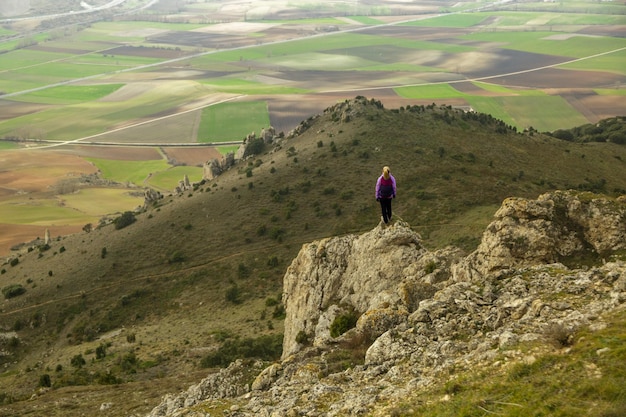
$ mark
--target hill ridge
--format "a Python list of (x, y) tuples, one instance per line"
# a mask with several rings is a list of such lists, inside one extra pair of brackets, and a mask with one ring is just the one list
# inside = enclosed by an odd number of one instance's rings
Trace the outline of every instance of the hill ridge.
[[(103, 397), (117, 405), (101, 415), (118, 415), (136, 407), (146, 413), (158, 403), (161, 395), (182, 389), (203, 371), (200, 364), (207, 353), (236, 338), (280, 337), (284, 328), (281, 299), (283, 275), (303, 244), (327, 237), (366, 232), (375, 228), (381, 215), (373, 196), (374, 183), (383, 165), (389, 165), (398, 181), (398, 194), (393, 210), (419, 233), (424, 246), (436, 250), (452, 244), (469, 253), (478, 246), (482, 233), (506, 196), (533, 198), (550, 190), (572, 188), (617, 196), (626, 190), (626, 147), (611, 143), (571, 143), (536, 132), (515, 132), (489, 116), (471, 115), (447, 106), (417, 106), (388, 110), (375, 99), (358, 98), (344, 101), (303, 122), (307, 128), (271, 144), (257, 154), (238, 163), (219, 176), (179, 195), (167, 195), (136, 216), (136, 222), (117, 230), (112, 223), (88, 232), (52, 239), (48, 248), (33, 247), (29, 252), (16, 254), (1, 267), (0, 288), (19, 284), (26, 292), (4, 301), (0, 315), (3, 332), (16, 332), (17, 338), (3, 341), (7, 354), (0, 359), (9, 374), (0, 380), (0, 392), (12, 398), (5, 407), (13, 415), (22, 415), (34, 403), (44, 411), (52, 397), (81, 411), (99, 406)], [(131, 389), (142, 399), (122, 399), (114, 387), (96, 381), (114, 380)], [(39, 388), (39, 376), (48, 374), (52, 389), (25, 403)], [(78, 386), (85, 391), (80, 403), (72, 397), (71, 386)], [(87, 359), (87, 364), (77, 369), (70, 362), (78, 354)], [(105, 343), (107, 355), (97, 358), (95, 351)], [(52, 299), (62, 301), (24, 310)], [(194, 322), (193, 331), (180, 324)], [(134, 357), (135, 363), (121, 360)]]

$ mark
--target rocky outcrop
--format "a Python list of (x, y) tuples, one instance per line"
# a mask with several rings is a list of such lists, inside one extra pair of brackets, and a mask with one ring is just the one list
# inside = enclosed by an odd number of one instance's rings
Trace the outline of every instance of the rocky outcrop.
[[(535, 200), (509, 199), (504, 202), (475, 252), (465, 257), (454, 247), (431, 253), (422, 246), (420, 236), (401, 220), (389, 227), (378, 227), (364, 234), (330, 238), (304, 245), (285, 274), (283, 299), (286, 311), (283, 359), (258, 372), (253, 382), (240, 376), (244, 369), (261, 370), (260, 362), (237, 362), (177, 396), (168, 396), (149, 416), (202, 416), (201, 407), (190, 407), (201, 403), (227, 405), (232, 416), (336, 416), (391, 415), (385, 406), (403, 401), (412, 394), (454, 373), (481, 367), (497, 369), (553, 349), (552, 343), (565, 344), (577, 328), (602, 329), (603, 315), (626, 304), (626, 263), (623, 259), (626, 199), (610, 199), (572, 192), (554, 192)], [(558, 260), (582, 253), (597, 256), (594, 266), (568, 267)], [(330, 335), (336, 318), (352, 314), (359, 317), (354, 327), (340, 335)], [(361, 352), (361, 360), (348, 367), (339, 366), (346, 354)], [(529, 351), (520, 350), (520, 343), (533, 341)]]
[(406, 306), (396, 290), (408, 274), (405, 270), (417, 262), (426, 249), (421, 246), (419, 236), (404, 223), (399, 222), (394, 228), (383, 229), (377, 228), (361, 236), (351, 235), (323, 240), (305, 245), (287, 270), (284, 279), (283, 303), (287, 313), (283, 351), (283, 359), (299, 349), (296, 337), (301, 331), (317, 346), (321, 346), (331, 339), (329, 326), (336, 317), (353, 310), (359, 315), (376, 310), (380, 316), (396, 315), (396, 310), (406, 310)]
[(235, 164), (236, 160), (234, 152), (230, 152), (223, 156), (221, 160), (216, 159), (212, 159), (206, 162), (203, 168), (203, 180), (211, 180), (217, 177), (227, 170)]
[(458, 279), (481, 280), (484, 275), (500, 270), (526, 265), (562, 262), (572, 259), (595, 257), (601, 257), (626, 248), (626, 202), (623, 198), (615, 200), (597, 197), (590, 193), (578, 193), (558, 191), (540, 196), (536, 201), (519, 198), (510, 198), (504, 201), (500, 209), (496, 212), (494, 221), (489, 225), (478, 248), (457, 270)]

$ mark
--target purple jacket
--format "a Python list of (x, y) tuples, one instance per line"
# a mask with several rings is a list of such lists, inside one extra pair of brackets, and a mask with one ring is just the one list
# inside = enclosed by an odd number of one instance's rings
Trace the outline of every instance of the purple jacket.
[(384, 198), (394, 198), (396, 194), (396, 183), (395, 179), (393, 175), (389, 174), (389, 179), (385, 179), (382, 174), (378, 179), (376, 185), (375, 196), (377, 199)]

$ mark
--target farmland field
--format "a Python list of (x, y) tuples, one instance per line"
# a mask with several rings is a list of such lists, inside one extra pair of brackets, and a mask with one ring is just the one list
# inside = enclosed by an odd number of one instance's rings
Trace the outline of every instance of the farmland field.
[[(558, 3), (499, 4), (499, 10), (489, 10), (488, 4), (445, 2), (434, 4), (386, 3), (380, 6), (357, 5), (351, 10), (335, 5), (301, 5), (278, 9), (210, 2), (185, 4), (178, 15), (154, 7), (146, 14), (24, 34), (20, 38), (21, 23), (5, 23), (0, 35), (0, 136), (41, 147), (39, 153), (70, 162), (66, 169), (49, 160), (53, 173), (45, 180), (10, 149), (22, 148), (22, 142), (0, 142), (1, 166), (13, 177), (0, 185), (3, 222), (42, 228), (37, 212), (50, 212), (48, 223), (76, 225), (67, 207), (55, 206), (49, 187), (71, 176), (98, 173), (105, 180), (172, 191), (186, 173), (193, 182), (201, 179), (203, 162), (234, 150), (236, 146), (187, 148), (175, 145), (239, 141), (249, 134), (271, 126), (286, 134), (303, 120), (342, 100), (359, 95), (377, 98), (387, 107), (437, 103), (483, 111), (521, 130), (531, 127), (545, 132), (626, 114), (626, 21), (621, 3), (566, 0)], [(121, 193), (113, 197), (93, 188), (61, 200), (79, 206), (81, 198), (107, 198), (120, 204), (120, 209), (132, 209), (138, 204)], [(18, 215), (10, 210), (18, 205), (6, 203), (25, 188), (30, 177), (34, 204)], [(468, 10), (481, 7), (480, 11), (450, 14), (445, 12)], [(25, 234), (12, 228), (17, 242)]]

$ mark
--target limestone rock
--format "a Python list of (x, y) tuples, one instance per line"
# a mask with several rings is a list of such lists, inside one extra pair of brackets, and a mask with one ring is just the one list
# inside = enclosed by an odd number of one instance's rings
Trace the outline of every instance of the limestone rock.
[(626, 203), (619, 199), (614, 200), (596, 197), (588, 193), (556, 191), (542, 195), (536, 200), (529, 200), (521, 198), (510, 198), (504, 201), (501, 207), (495, 214), (495, 219), (487, 228), (477, 249), (456, 272), (459, 279), (480, 279), (483, 275), (510, 268), (541, 263), (553, 263), (577, 256), (585, 256), (590, 252), (601, 255), (626, 248)]
[[(283, 347), (283, 358), (297, 351), (299, 347), (295, 337), (301, 330), (314, 339), (326, 336), (325, 331), (317, 326), (324, 312), (330, 312), (331, 316), (325, 315), (326, 321), (331, 321), (348, 306), (361, 314), (374, 310), (397, 307), (401, 309), (404, 303), (395, 289), (407, 276), (405, 269), (420, 258), (426, 251), (421, 245), (419, 235), (404, 222), (398, 222), (391, 227), (385, 228), (378, 227), (361, 236), (351, 235), (326, 239), (304, 245), (299, 254), (286, 271), (284, 282), (283, 301), (287, 314)], [(333, 305), (343, 307), (340, 309), (330, 309)]]
[[(563, 257), (574, 256), (583, 249), (609, 257), (613, 251), (624, 251), (624, 216), (626, 199), (604, 199), (575, 192), (557, 192), (544, 195), (537, 200), (507, 199), (499, 209), (476, 251), (465, 257), (453, 247), (431, 253), (422, 247), (419, 236), (403, 221), (386, 228), (377, 227), (367, 233), (324, 239), (304, 245), (285, 273), (283, 301), (286, 309), (283, 359), (273, 364), (236, 362), (177, 396), (169, 395), (151, 412), (150, 417), (194, 416), (199, 407), (209, 408), (218, 401), (228, 401), (232, 416), (384, 416), (397, 412), (387, 406), (405, 401), (414, 392), (441, 382), (442, 376), (487, 366), (496, 368), (515, 361), (530, 363), (553, 346), (555, 337), (570, 336), (577, 328), (602, 329), (604, 313), (623, 308), (626, 301), (626, 262), (617, 258), (590, 267), (571, 269), (558, 261)], [(329, 330), (335, 318), (350, 311), (358, 315), (357, 326), (338, 337), (332, 337)], [(338, 367), (337, 359), (363, 351), (364, 358), (347, 369)], [(531, 351), (522, 353), (514, 347), (529, 341)], [(251, 371), (257, 376), (250, 388), (247, 382)], [(303, 343), (299, 334), (305, 334), (310, 343)]]

